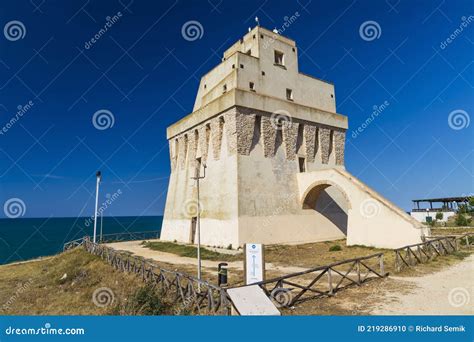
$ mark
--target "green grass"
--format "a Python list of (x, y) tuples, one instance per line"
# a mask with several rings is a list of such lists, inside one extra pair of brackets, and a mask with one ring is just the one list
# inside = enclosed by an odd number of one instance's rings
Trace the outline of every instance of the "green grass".
[[(147, 248), (154, 250), (175, 254), (184, 257), (197, 258), (197, 248), (193, 246), (178, 244), (170, 242), (147, 242), (143, 245)], [(232, 261), (241, 260), (242, 258), (241, 254), (235, 255), (220, 253), (203, 248), (201, 248), (201, 258), (206, 260), (219, 261)]]

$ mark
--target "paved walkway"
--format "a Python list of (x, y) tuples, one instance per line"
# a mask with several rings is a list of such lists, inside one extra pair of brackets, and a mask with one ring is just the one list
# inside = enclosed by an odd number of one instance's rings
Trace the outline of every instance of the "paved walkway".
[[(117, 250), (121, 250), (133, 253), (135, 255), (165, 263), (184, 265), (197, 265), (197, 258), (183, 257), (175, 254), (153, 250), (145, 247), (141, 245), (143, 241), (124, 241), (126, 242), (109, 243), (105, 245)], [(266, 269), (268, 270), (277, 271), (286, 274), (298, 272), (307, 270), (306, 268), (287, 266), (278, 266), (271, 263), (266, 263)], [(219, 262), (220, 261), (202, 260), (202, 267), (212, 269), (217, 269)], [(234, 261), (232, 262), (228, 262), (228, 268), (243, 270), (243, 261)]]

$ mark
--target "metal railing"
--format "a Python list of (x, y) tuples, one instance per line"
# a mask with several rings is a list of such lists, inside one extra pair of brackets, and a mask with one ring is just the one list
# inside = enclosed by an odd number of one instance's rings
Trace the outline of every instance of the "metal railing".
[[(289, 307), (298, 303), (323, 296), (332, 296), (338, 291), (353, 285), (359, 286), (370, 279), (383, 278), (389, 274), (384, 271), (384, 264), (383, 253), (378, 253), (373, 255), (345, 260), (327, 265), (317, 267), (303, 271), (259, 282), (252, 284), (260, 287), (272, 299), (280, 306)], [(323, 279), (326, 274), (325, 280)]]
[(141, 232), (126, 232), (106, 234), (102, 235), (101, 240), (99, 237), (100, 243), (120, 242), (125, 241), (146, 240), (151, 239), (158, 239), (160, 235), (160, 231), (143, 231)]

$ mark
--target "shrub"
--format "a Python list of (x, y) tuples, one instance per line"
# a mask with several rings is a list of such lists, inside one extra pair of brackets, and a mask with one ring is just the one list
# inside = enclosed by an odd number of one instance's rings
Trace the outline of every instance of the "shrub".
[(437, 212), (436, 215), (436, 220), (442, 220), (443, 218), (444, 217), (442, 212)]
[(469, 223), (465, 216), (462, 214), (458, 214), (456, 218), (455, 222), (457, 226), (467, 226)]
[(341, 251), (342, 249), (343, 248), (339, 245), (334, 245), (330, 247), (329, 250), (330, 252), (337, 251)]
[(162, 315), (170, 310), (170, 305), (164, 301), (162, 297), (158, 291), (157, 291), (156, 287), (149, 283), (137, 289), (130, 298), (128, 298), (127, 302), (116, 308), (115, 312), (124, 315)]

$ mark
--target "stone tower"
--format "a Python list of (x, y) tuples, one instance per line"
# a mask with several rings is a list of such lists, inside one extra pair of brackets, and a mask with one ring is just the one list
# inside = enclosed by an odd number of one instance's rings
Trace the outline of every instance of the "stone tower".
[(197, 204), (196, 182), (192, 179), (196, 174), (205, 175), (200, 184), (201, 228), (201, 242), (206, 245), (226, 247), (231, 245), (235, 248), (247, 242), (274, 243), (299, 243), (337, 239), (347, 236), (349, 244), (359, 244), (383, 247), (398, 247), (403, 244), (420, 242), (423, 235), (429, 233), (420, 224), (394, 205), (350, 175), (344, 168), (345, 133), (348, 127), (348, 118), (336, 112), (334, 85), (299, 72), (298, 65), (298, 52), (295, 41), (258, 26), (224, 52), (222, 62), (202, 77), (192, 113), (169, 127), (167, 133), (170, 148), (171, 172), (161, 236), (161, 240), (195, 243)]

